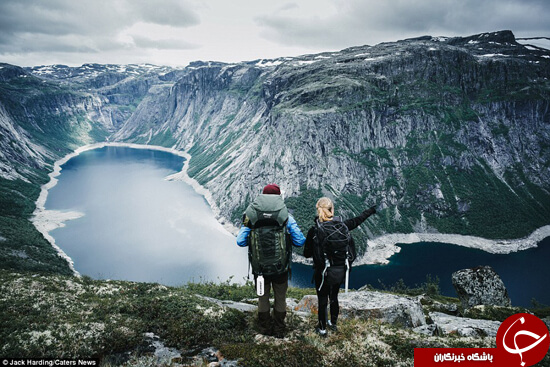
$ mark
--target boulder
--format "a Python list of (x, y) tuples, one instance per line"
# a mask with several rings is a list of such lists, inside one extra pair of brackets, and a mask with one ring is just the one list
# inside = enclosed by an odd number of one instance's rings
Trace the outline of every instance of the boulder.
[(307, 295), (302, 298), (302, 300), (292, 309), (296, 312), (305, 312), (309, 313), (318, 314), (318, 301), (317, 296), (313, 295)]
[(427, 335), (447, 335), (449, 334), (464, 337), (472, 337), (476, 338), (483, 337), (496, 337), (497, 332), (502, 322), (497, 321), (483, 320), (453, 316), (438, 312), (432, 312), (428, 314), (433, 323), (433, 324), (419, 326), (413, 329), (415, 332)]
[(504, 306), (508, 307), (512, 305), (504, 284), (496, 272), (489, 266), (476, 267), (476, 268), (460, 270), (452, 274), (452, 282), (458, 296), (462, 304), (465, 309), (479, 305)]
[[(358, 291), (339, 295), (340, 315), (343, 318), (359, 318), (366, 319), (373, 318), (385, 322), (411, 328), (426, 324), (426, 322), (420, 302), (415, 298), (395, 295), (372, 291)], [(305, 296), (299, 304), (294, 309), (295, 311), (317, 313), (318, 309), (317, 296)]]
[(227, 300), (219, 300), (214, 298), (196, 294), (197, 297), (204, 299), (221, 307), (222, 309), (225, 308), (235, 309), (242, 312), (252, 312), (256, 310), (257, 306), (246, 303), (238, 302)]

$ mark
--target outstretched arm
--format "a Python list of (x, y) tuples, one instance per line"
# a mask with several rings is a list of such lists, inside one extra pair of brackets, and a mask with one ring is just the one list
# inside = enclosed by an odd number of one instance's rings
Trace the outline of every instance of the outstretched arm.
[(352, 230), (356, 228), (367, 219), (367, 218), (376, 213), (376, 209), (375, 206), (372, 207), (364, 211), (358, 216), (354, 218), (348, 219), (344, 221), (345, 225), (347, 226), (349, 230)]

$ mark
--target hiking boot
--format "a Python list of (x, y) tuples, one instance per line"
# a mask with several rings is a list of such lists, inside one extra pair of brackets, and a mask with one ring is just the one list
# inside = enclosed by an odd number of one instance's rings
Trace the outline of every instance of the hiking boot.
[(328, 329), (329, 329), (334, 332), (337, 332), (338, 330), (336, 323), (333, 324), (329, 319), (327, 322), (327, 325)]
[(322, 329), (318, 327), (315, 330), (315, 331), (319, 336), (323, 337), (323, 338), (327, 336), (327, 331), (326, 329)]
[(273, 335), (273, 332), (272, 319), (269, 311), (265, 312), (259, 312), (258, 315), (258, 319), (259, 333), (264, 335), (269, 336)]
[(274, 316), (273, 321), (273, 336), (274, 336), (278, 338), (284, 338), (286, 330), (285, 317), (286, 319), (286, 312), (279, 312), (274, 310), (273, 315)]

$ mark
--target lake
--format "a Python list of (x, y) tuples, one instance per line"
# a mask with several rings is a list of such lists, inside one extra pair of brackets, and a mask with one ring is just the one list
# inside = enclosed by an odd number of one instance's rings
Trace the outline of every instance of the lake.
[[(179, 181), (165, 181), (165, 177), (181, 170), (183, 158), (167, 152), (119, 147), (106, 147), (84, 152), (70, 160), (64, 165), (57, 185), (50, 190), (46, 203), (46, 209), (79, 211), (85, 213), (84, 217), (66, 222), (66, 226), (51, 232), (58, 246), (73, 259), (77, 272), (99, 279), (118, 279), (160, 283), (168, 285), (181, 285), (191, 280), (225, 281), (232, 276), (234, 281), (240, 282), (246, 277), (248, 269), (247, 250), (236, 245), (235, 238), (226, 232), (216, 220), (207, 202), (186, 183)], [(514, 305), (531, 306), (530, 300), (534, 298), (541, 303), (550, 304), (550, 273), (547, 269), (550, 257), (550, 238), (546, 238), (536, 248), (505, 255), (495, 255), (479, 250), (449, 244), (423, 243), (401, 245), (402, 250), (391, 257), (389, 265), (364, 265), (353, 268), (350, 279), (350, 288), (359, 288), (365, 284), (393, 286), (400, 278), (410, 287), (426, 282), (426, 274), (440, 277), (441, 294), (457, 297), (451, 282), (451, 274), (456, 270), (489, 264), (503, 279)], [(313, 287), (310, 282), (312, 273), (311, 267), (301, 264), (293, 264), (292, 286)]]
[[(499, 274), (507, 289), (513, 305), (531, 307), (531, 299), (535, 298), (540, 303), (550, 305), (550, 274), (548, 267), (550, 256), (550, 237), (540, 242), (538, 247), (510, 254), (491, 254), (481, 250), (441, 243), (419, 243), (398, 245), (402, 251), (390, 257), (388, 265), (364, 265), (353, 268), (350, 277), (350, 288), (359, 288), (367, 284), (380, 288), (392, 286), (401, 279), (411, 288), (426, 282), (428, 273), (432, 278), (439, 277), (441, 294), (457, 298), (451, 279), (452, 273), (460, 269), (471, 268), (482, 265), (489, 265)], [(311, 267), (300, 264), (293, 264), (293, 285), (303, 287), (314, 287), (310, 284), (312, 273)]]
[(189, 281), (209, 281), (226, 280), (231, 276), (240, 281), (246, 276), (248, 264), (246, 250), (238, 247), (233, 236), (225, 231), (215, 218), (210, 207), (203, 197), (197, 194), (190, 185), (180, 181), (165, 181), (165, 177), (181, 170), (184, 158), (167, 152), (119, 147), (105, 147), (84, 152), (68, 161), (62, 168), (58, 183), (50, 191), (45, 205), (46, 209), (81, 211), (84, 217), (66, 222), (66, 226), (50, 232), (57, 244), (74, 262), (75, 269), (82, 274), (99, 279), (113, 279), (163, 283), (167, 285), (180, 285)]

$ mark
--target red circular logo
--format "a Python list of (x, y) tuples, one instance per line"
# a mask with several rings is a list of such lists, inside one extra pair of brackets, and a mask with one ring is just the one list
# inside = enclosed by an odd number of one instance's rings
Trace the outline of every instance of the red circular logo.
[(509, 354), (509, 358), (510, 366), (516, 366), (525, 367), (532, 366), (539, 362), (544, 358), (548, 351), (550, 346), (550, 336), (549, 331), (545, 323), (534, 315), (524, 313), (520, 313), (509, 317), (500, 326), (497, 333), (497, 347), (502, 351)]

